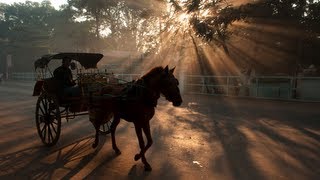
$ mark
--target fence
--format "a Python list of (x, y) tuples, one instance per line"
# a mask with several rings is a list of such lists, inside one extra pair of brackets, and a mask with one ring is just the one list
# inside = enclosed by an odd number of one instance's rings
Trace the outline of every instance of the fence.
[(198, 94), (231, 96), (260, 98), (273, 99), (295, 100), (306, 101), (315, 101), (320, 102), (320, 77), (302, 77), (280, 76), (261, 76), (253, 77), (245, 83), (243, 83), (244, 80), (239, 76), (206, 76), (188, 75), (183, 79), (185, 79), (184, 86), (185, 93)]
[(9, 75), (9, 79), (17, 80), (28, 81), (34, 81), (36, 78), (36, 74), (32, 72), (25, 72), (21, 73), (12, 73)]
[[(256, 98), (277, 99), (291, 100), (308, 101), (315, 101), (320, 102), (320, 77), (302, 77), (280, 76), (259, 76), (251, 78), (244, 83), (244, 80), (239, 76), (210, 76), (190, 75), (186, 75), (179, 81), (182, 86), (183, 93), (190, 94), (199, 94), (223, 96), (252, 97)], [(35, 73), (12, 73), (10, 77), (16, 80), (32, 81), (36, 79)], [(123, 82), (131, 81), (140, 77), (142, 74), (115, 74), (116, 78), (125, 81)]]

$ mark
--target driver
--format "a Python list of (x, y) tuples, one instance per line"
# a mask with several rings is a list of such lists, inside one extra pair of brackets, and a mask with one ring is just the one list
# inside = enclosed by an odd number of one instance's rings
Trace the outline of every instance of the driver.
[(79, 87), (75, 86), (76, 84), (72, 77), (72, 73), (70, 68), (69, 70), (69, 67), (71, 63), (71, 59), (67, 57), (66, 57), (62, 59), (62, 65), (55, 69), (53, 74), (55, 79), (61, 81), (63, 87), (63, 91), (64, 95), (71, 96), (80, 96), (80, 91)]

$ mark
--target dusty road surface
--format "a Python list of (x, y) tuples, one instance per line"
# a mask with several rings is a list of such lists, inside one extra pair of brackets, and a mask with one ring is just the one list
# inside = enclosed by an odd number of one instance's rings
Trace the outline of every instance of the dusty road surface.
[(209, 96), (195, 96), (185, 95), (182, 107), (175, 108), (169, 103), (161, 99), (157, 108), (156, 114), (151, 123), (154, 143), (145, 156), (153, 168), (153, 172), (144, 172), (143, 165), (140, 161), (134, 161), (133, 157), (139, 150), (137, 139), (132, 124), (121, 121), (116, 133), (117, 143), (122, 152), (121, 156), (116, 156), (111, 147), (111, 140), (109, 135), (101, 136), (102, 142), (96, 149), (92, 149), (94, 130), (85, 115), (67, 122), (63, 119), (62, 133), (58, 142), (55, 146), (48, 148), (43, 146), (37, 134), (34, 116), (37, 97), (32, 97), (33, 83), (19, 82), (5, 82), (0, 85), (0, 179), (153, 179), (234, 179), (238, 180), (259, 179), (320, 179), (320, 103), (306, 103), (228, 98), (221, 98)]

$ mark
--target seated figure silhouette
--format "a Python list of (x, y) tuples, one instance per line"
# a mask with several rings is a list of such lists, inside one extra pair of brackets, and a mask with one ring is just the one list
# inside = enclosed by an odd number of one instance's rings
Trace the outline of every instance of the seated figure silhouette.
[(69, 67), (71, 63), (71, 59), (66, 57), (62, 59), (62, 65), (55, 69), (53, 74), (55, 79), (60, 81), (63, 88), (63, 95), (70, 97), (75, 97), (80, 96), (80, 91), (79, 87), (75, 86), (76, 84), (74, 80), (73, 79), (71, 70)]

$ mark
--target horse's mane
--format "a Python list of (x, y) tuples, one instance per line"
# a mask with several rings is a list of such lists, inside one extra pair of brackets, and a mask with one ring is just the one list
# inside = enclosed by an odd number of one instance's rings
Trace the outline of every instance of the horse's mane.
[(143, 76), (142, 75), (142, 79), (147, 80), (162, 73), (164, 69), (162, 66), (157, 66), (159, 67), (156, 67), (152, 69), (147, 73)]

